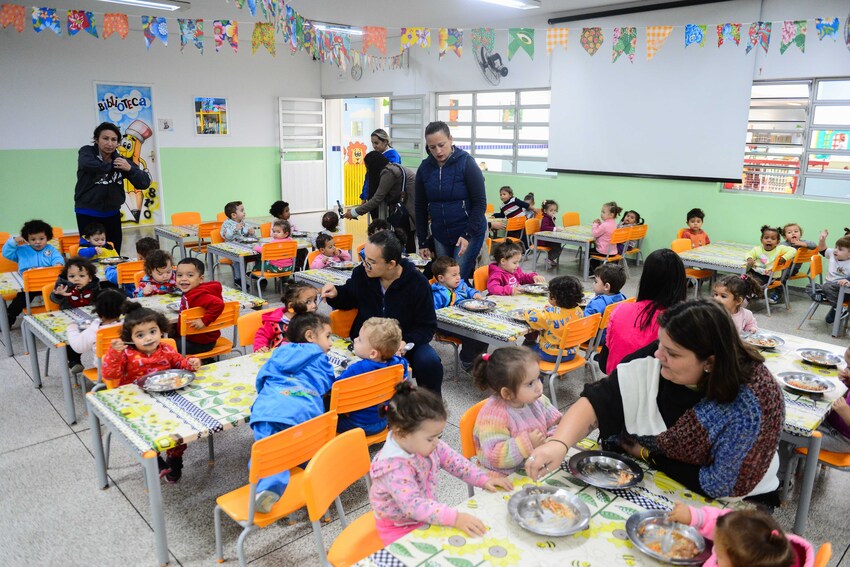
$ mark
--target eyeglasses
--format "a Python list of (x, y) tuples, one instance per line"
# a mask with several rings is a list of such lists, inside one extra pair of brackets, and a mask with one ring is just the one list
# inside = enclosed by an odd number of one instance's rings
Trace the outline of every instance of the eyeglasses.
[(371, 271), (373, 267), (373, 264), (370, 262), (364, 256), (363, 262), (364, 268), (367, 270)]

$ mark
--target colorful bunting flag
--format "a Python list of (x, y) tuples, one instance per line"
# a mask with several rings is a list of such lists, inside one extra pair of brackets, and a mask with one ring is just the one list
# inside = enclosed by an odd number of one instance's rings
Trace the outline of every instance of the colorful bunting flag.
[(627, 55), (631, 63), (633, 63), (636, 50), (636, 45), (637, 33), (635, 27), (615, 27), (613, 33), (613, 38), (614, 44), (612, 54), (612, 63), (617, 61), (621, 55)]
[(697, 44), (701, 47), (704, 47), (707, 28), (707, 25), (686, 24), (684, 34), (685, 47), (687, 47), (691, 44)]
[(362, 52), (366, 53), (370, 45), (374, 46), (382, 55), (386, 55), (386, 39), (387, 31), (385, 27), (367, 26), (363, 28), (363, 39)]
[(58, 17), (56, 9), (44, 7), (40, 8), (34, 6), (32, 9), (32, 25), (36, 33), (39, 33), (44, 30), (49, 30), (54, 31), (57, 35), (61, 35), (61, 24)]
[(25, 20), (26, 8), (20, 5), (4, 4), (0, 8), (0, 24), (5, 29), (8, 25), (13, 25), (15, 30), (20, 33), (23, 32), (25, 25)]
[(749, 54), (752, 49), (758, 45), (762, 47), (765, 53), (768, 52), (772, 28), (772, 23), (759, 21), (751, 24), (749, 28), (749, 43), (746, 48), (746, 53)]
[(114, 33), (118, 33), (122, 40), (128, 35), (129, 29), (128, 17), (126, 14), (116, 13), (106, 13), (103, 18), (103, 23), (104, 29), (103, 34), (103, 38), (106, 39)]
[(204, 19), (177, 19), (178, 23), (180, 35), (181, 51), (182, 53), (186, 45), (192, 43), (203, 55), (204, 51), (203, 37), (204, 35)]
[(551, 54), (556, 45), (563, 45), (565, 50), (567, 50), (569, 33), (569, 28), (563, 27), (551, 27), (547, 29), (547, 53)]
[(717, 25), (717, 43), (718, 47), (722, 46), (725, 40), (734, 42), (736, 46), (740, 46), (741, 34), (741, 23), (727, 23), (725, 24)]
[(462, 55), (463, 30), (454, 28), (440, 28), (439, 33), (439, 60), (442, 60), (448, 51), (454, 51), (459, 59)]
[(672, 31), (673, 26), (650, 26), (646, 28), (647, 61), (651, 60), (661, 48)]
[(491, 51), (494, 49), (495, 37), (495, 31), (491, 28), (476, 28), (472, 30), (472, 35), (471, 39), (473, 50), (477, 52), (483, 47), (487, 50)]
[(784, 54), (787, 49), (793, 44), (799, 47), (801, 52), (805, 52), (805, 44), (807, 24), (807, 20), (799, 20), (795, 21), (784, 21), (782, 27), (780, 50), (780, 54)]
[(509, 28), (508, 60), (511, 60), (514, 54), (520, 49), (526, 52), (533, 61), (534, 54), (534, 34), (535, 30), (532, 28)]
[(290, 52), (293, 53), (297, 51), (298, 47), (298, 15), (291, 6), (287, 5), (286, 8), (286, 30), (285, 37), (287, 37), (290, 48)]
[(580, 43), (587, 53), (592, 56), (599, 50), (604, 41), (603, 33), (601, 27), (592, 27), (590, 28), (583, 28)]
[(274, 23), (255, 22), (252, 34), (252, 54), (255, 54), (257, 50), (260, 46), (264, 46), (273, 57), (276, 55), (276, 51), (274, 39)]
[(308, 52), (311, 56), (315, 58), (317, 49), (316, 42), (316, 31), (312, 22), (305, 19), (302, 30), (302, 49)]
[(845, 23), (844, 36), (845, 44), (849, 51), (850, 49), (850, 17), (849, 15)]
[[(247, 0), (249, 10), (252, 16), (256, 16), (256, 0)], [(238, 8), (242, 10), (246, 2), (246, 0), (235, 0)]]
[(430, 28), (416, 27), (418, 28), (401, 28), (401, 38), (400, 43), (402, 52), (408, 49), (412, 46), (419, 46), (426, 49), (430, 48), (431, 43)]
[(167, 46), (168, 42), (168, 38), (167, 21), (165, 17), (141, 16), (143, 32), (147, 48), (149, 50), (153, 41), (157, 38), (161, 40), (163, 44)]
[(233, 48), (234, 52), (238, 52), (238, 21), (232, 20), (214, 20), (213, 25), (213, 33), (216, 49), (218, 53), (225, 42)]
[(80, 31), (84, 30), (95, 37), (99, 37), (94, 22), (94, 18), (92, 12), (80, 10), (68, 10), (67, 23), (69, 36), (74, 36)]
[(832, 37), (834, 41), (837, 39), (840, 22), (838, 17), (832, 19), (822, 18), (816, 18), (816, 28), (818, 35), (820, 41), (827, 37)]

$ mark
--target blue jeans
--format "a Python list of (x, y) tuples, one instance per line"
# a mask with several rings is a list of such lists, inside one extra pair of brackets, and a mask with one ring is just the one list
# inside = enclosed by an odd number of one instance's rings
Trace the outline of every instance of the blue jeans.
[[(553, 355), (546, 353), (540, 349), (539, 344), (535, 344), (532, 350), (534, 350), (541, 360), (546, 362), (555, 363), (557, 360), (557, 355)], [(575, 349), (569, 349), (565, 351), (561, 359), (562, 362), (570, 361), (574, 359), (576, 354)]]
[(476, 266), (477, 258), (483, 245), (486, 234), (486, 230), (482, 230), (481, 234), (473, 237), (469, 240), (467, 248), (463, 256), (458, 256), (459, 249), (456, 245), (456, 242), (449, 245), (434, 239), (435, 248), (438, 256), (448, 256), (453, 258), (458, 261), (460, 268), (460, 274), (463, 279), (471, 280)]
[(441, 360), (434, 348), (429, 344), (420, 345), (418, 343), (411, 351), (406, 354), (406, 357), (412, 367), (417, 384), (422, 387), (427, 388), (439, 396), (441, 395), (441, 386), (443, 378), (443, 368)]

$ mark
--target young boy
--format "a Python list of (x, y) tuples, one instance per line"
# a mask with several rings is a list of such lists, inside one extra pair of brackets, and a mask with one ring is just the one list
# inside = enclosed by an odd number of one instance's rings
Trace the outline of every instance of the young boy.
[[(272, 355), (259, 371), (256, 381), (257, 397), (251, 409), (250, 425), (254, 433), (255, 441), (262, 439), (318, 416), (325, 412), (322, 398), (331, 388), (334, 378), (334, 371), (326, 355), (331, 346), (331, 329), (328, 317), (317, 313), (304, 313), (293, 318), (287, 330), (288, 341), (274, 350)], [(257, 487), (256, 512), (267, 513), (280, 498), (287, 487), (289, 480), (289, 470), (260, 480)]]
[[(136, 241), (136, 246), (137, 260), (144, 260), (149, 253), (160, 248), (157, 240), (151, 237), (144, 237)], [(117, 285), (117, 268), (113, 265), (107, 265), (104, 270), (105, 274), (105, 279), (113, 284)], [(124, 291), (128, 297), (134, 297), (136, 292), (135, 284), (127, 284), (122, 287), (124, 287)]]
[[(609, 305), (625, 300), (626, 296), (620, 292), (626, 281), (626, 275), (623, 267), (619, 265), (611, 263), (607, 263), (600, 266), (595, 269), (594, 274), (595, 280), (593, 290), (596, 295), (589, 301), (584, 310), (584, 317), (597, 313), (603, 313)], [(605, 339), (605, 330), (603, 330), (602, 341)]]
[(826, 316), (826, 322), (831, 325), (835, 320), (838, 295), (841, 287), (850, 286), (850, 248), (850, 232), (845, 233), (845, 235), (837, 240), (834, 248), (827, 248), (826, 239), (830, 233), (825, 229), (820, 234), (820, 238), (817, 247), (819, 252), (828, 259), (828, 268), (825, 272), (822, 292), (825, 299), (833, 306)]
[[(402, 341), (402, 331), (396, 319), (372, 317), (364, 321), (359, 334), (354, 340), (353, 351), (361, 360), (350, 365), (340, 374), (337, 381), (398, 364), (404, 366), (403, 375), (405, 380), (409, 378), (408, 360), (398, 354)], [(386, 419), (379, 416), (378, 405), (370, 408), (339, 416), (337, 431), (342, 432), (361, 427), (367, 435), (377, 434), (385, 429), (387, 425)]]
[(343, 262), (352, 260), (349, 251), (338, 249), (335, 245), (333, 236), (323, 233), (319, 233), (316, 238), (316, 248), (322, 252), (316, 255), (310, 266), (311, 269), (321, 269), (326, 268), (331, 262)]
[[(542, 309), (533, 309), (526, 314), (526, 320), (533, 331), (540, 331), (539, 339), (534, 349), (543, 361), (555, 362), (559, 353), (561, 335), (566, 324), (572, 320), (582, 317), (582, 311), (578, 306), (583, 297), (583, 290), (581, 282), (575, 276), (559, 276), (549, 281), (549, 304)], [(564, 352), (561, 361), (571, 361), (575, 356), (575, 349)]]
[[(460, 276), (460, 267), (456, 260), (447, 256), (440, 256), (433, 261), (430, 266), (432, 276), (435, 281), (431, 287), (434, 300), (435, 309), (439, 309), (453, 305), (459, 300), (468, 299), (483, 299), (482, 294), (470, 287)], [(487, 343), (466, 337), (456, 337), (462, 339), (462, 349), (459, 356), (462, 368), (467, 372), (472, 368), (473, 362), (477, 356), (487, 351), (488, 347)], [(456, 336), (452, 334), (441, 332), (441, 336)]]
[(98, 260), (104, 258), (118, 257), (119, 255), (112, 245), (107, 242), (105, 226), (100, 223), (91, 223), (85, 229), (83, 234), (81, 235), (78, 255), (89, 260)]
[(255, 231), (245, 225), (244, 221), (246, 214), (244, 207), (241, 201), (234, 201), (226, 204), (224, 210), (227, 220), (223, 221), (220, 231), (222, 238), (226, 241), (231, 241), (240, 236), (253, 236)]
[(135, 297), (146, 297), (151, 295), (178, 294), (178, 289), (171, 255), (164, 251), (160, 250), (154, 250), (148, 254), (144, 261), (144, 268), (145, 276), (142, 277), (139, 288), (135, 290)]
[[(178, 317), (177, 326), (178, 332), (183, 311), (194, 307), (201, 307), (205, 308), (205, 313), (201, 318), (188, 321), (188, 325), (197, 330), (201, 330), (215, 321), (223, 311), (224, 307), (221, 283), (214, 281), (204, 282), (205, 265), (196, 258), (184, 258), (177, 264), (176, 279), (177, 288), (183, 293), (180, 302), (180, 313)], [(204, 353), (212, 349), (220, 335), (220, 331), (210, 331), (205, 333), (191, 335), (186, 338), (186, 349), (183, 355)]]
[[(20, 236), (11, 237), (3, 246), (2, 251), (3, 257), (18, 264), (18, 272), (22, 274), (29, 269), (36, 268), (64, 265), (64, 258), (58, 250), (47, 242), (53, 238), (52, 227), (44, 221), (35, 219), (27, 222), (22, 226)], [(11, 327), (26, 305), (26, 295), (22, 290), (7, 307), (8, 321)], [(40, 292), (30, 292), (30, 298), (41, 296)]]
[(687, 212), (686, 217), (688, 228), (682, 230), (681, 238), (690, 238), (693, 248), (699, 247), (705, 245), (710, 244), (710, 240), (707, 234), (702, 228), (705, 215), (703, 211), (699, 208), (694, 208)]

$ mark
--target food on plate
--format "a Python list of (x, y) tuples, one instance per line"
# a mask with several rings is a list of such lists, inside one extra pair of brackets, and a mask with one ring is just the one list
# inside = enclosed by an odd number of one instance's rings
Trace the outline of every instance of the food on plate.
[(576, 515), (570, 507), (554, 498), (546, 498), (539, 500), (540, 507), (548, 511), (561, 518), (575, 519)]
[(633, 472), (625, 470), (621, 470), (618, 475), (617, 482), (618, 485), (622, 485), (630, 483), (636, 476)]
[(804, 381), (793, 379), (787, 380), (787, 384), (793, 387), (809, 391), (818, 392), (827, 390), (828, 388), (824, 385), (818, 382), (814, 382)]
[(774, 339), (765, 337), (751, 336), (745, 340), (751, 344), (768, 348), (772, 348), (778, 345), (778, 341)]
[[(700, 551), (696, 543), (674, 529), (660, 528), (655, 528), (652, 532), (652, 541), (645, 541), (646, 546), (654, 552), (670, 559), (690, 559), (696, 556)], [(671, 537), (670, 548), (668, 552), (663, 552), (663, 538), (669, 534)], [(643, 538), (646, 534), (646, 525), (641, 525), (638, 529), (638, 534)]]

